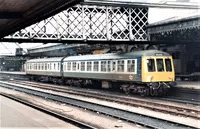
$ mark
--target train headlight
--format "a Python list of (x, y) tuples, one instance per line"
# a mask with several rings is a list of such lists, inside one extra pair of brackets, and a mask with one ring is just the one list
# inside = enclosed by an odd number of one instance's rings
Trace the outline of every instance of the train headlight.
[(148, 82), (151, 82), (153, 80), (153, 76), (148, 76), (147, 79)]

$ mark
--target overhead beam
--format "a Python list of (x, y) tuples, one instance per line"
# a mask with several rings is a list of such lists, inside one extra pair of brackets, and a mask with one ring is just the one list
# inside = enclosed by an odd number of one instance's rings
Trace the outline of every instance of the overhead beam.
[(0, 19), (19, 19), (23, 18), (23, 17), (22, 13), (18, 12), (0, 12)]
[(122, 1), (105, 0), (107, 1), (103, 0), (105, 1), (99, 0), (84, 0), (84, 2), (80, 3), (84, 5), (84, 4), (89, 5), (96, 5), (109, 6), (124, 7), (144, 7), (159, 8), (172, 8), (187, 9), (200, 9), (200, 6), (198, 5), (193, 5), (177, 4), (173, 4), (159, 3), (155, 3), (139, 2), (127, 2), (120, 0)]
[(149, 44), (153, 45), (164, 44), (171, 45), (180, 44), (184, 45), (188, 44), (192, 45), (190, 44), (199, 44), (200, 42), (200, 41), (188, 41), (182, 40), (184, 41), (174, 40), (166, 40), (150, 41), (110, 41), (102, 40), (104, 41), (98, 40), (100, 41), (92, 40), (49, 40), (41, 39), (43, 40), (39, 39), (22, 39), (24, 40), (18, 39), (19, 40), (15, 39), (1, 39), (0, 41), (2, 42), (11, 43), (15, 42), (24, 43), (22, 42), (27, 43), (56, 43), (73, 44), (109, 44), (113, 45), (118, 44), (127, 44), (131, 45), (136, 44)]

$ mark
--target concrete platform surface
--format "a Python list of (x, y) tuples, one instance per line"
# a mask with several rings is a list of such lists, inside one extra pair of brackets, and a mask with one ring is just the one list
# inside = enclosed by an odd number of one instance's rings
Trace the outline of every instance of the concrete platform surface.
[(194, 89), (200, 89), (200, 81), (176, 81), (177, 84), (176, 87), (180, 87)]
[(0, 74), (7, 74), (20, 75), (26, 75), (26, 73), (24, 72), (22, 72), (18, 71), (20, 72), (16, 71), (12, 71), (14, 72), (8, 71), (0, 71)]
[(46, 129), (79, 129), (79, 128), (75, 126), (63, 121), (44, 113), (34, 109), (22, 104), (2, 96), (0, 96), (0, 128), (29, 128)]

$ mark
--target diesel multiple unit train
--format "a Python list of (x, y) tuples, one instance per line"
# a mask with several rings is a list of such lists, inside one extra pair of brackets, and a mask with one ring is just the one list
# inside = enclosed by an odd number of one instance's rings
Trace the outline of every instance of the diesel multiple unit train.
[(168, 88), (175, 86), (175, 76), (174, 72), (173, 59), (168, 53), (156, 50), (146, 50), (144, 51), (140, 51), (125, 53), (116, 53), (104, 54), (92, 55), (74, 56), (53, 58), (33, 59), (26, 62), (26, 66), (25, 71), (28, 76), (33, 80), (40, 80), (52, 81), (57, 83), (80, 86), (89, 86), (107, 88), (113, 88), (111, 87), (119, 88), (123, 90), (127, 93), (131, 92), (138, 93), (142, 95), (146, 95), (157, 96), (165, 94)]

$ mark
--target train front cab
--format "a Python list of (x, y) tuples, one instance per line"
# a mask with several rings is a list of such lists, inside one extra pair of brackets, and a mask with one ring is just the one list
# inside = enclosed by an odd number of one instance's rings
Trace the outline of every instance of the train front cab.
[(167, 88), (169, 88), (175, 86), (175, 75), (173, 63), (173, 60), (171, 56), (144, 56), (142, 59), (142, 82), (147, 84), (148, 87), (150, 87), (150, 93), (153, 97), (154, 96), (158, 94), (165, 94), (166, 90), (167, 92)]

